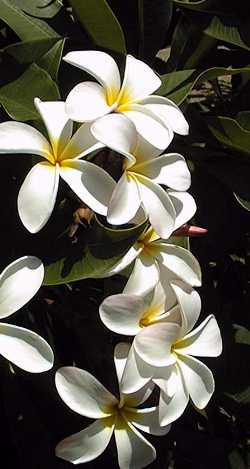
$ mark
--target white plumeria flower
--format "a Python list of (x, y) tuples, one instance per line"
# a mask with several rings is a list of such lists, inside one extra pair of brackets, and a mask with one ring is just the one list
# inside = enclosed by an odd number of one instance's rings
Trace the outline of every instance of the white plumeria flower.
[(139, 134), (148, 142), (161, 150), (166, 149), (173, 137), (173, 131), (183, 135), (188, 134), (188, 124), (179, 108), (173, 102), (166, 98), (158, 96), (149, 96), (161, 86), (161, 80), (148, 65), (130, 55), (127, 55), (124, 77), (122, 85), (118, 67), (113, 58), (105, 52), (97, 51), (76, 51), (68, 53), (64, 58), (65, 61), (87, 72), (95, 78), (99, 83), (88, 81), (83, 82), (75, 86), (69, 94), (66, 100), (66, 111), (71, 119), (78, 122), (92, 121), (109, 113), (116, 112), (125, 114), (135, 125)]
[[(42, 283), (44, 275), (44, 268), (42, 263), (38, 258), (31, 256), (25, 256), (16, 260), (7, 266), (0, 276), (0, 318), (4, 318), (8, 317), (21, 308), (36, 294)], [(24, 370), (29, 372), (36, 373), (47, 371), (53, 366), (53, 353), (51, 348), (45, 340), (33, 331), (7, 323), (0, 322), (0, 354), (8, 360)]]
[(147, 231), (142, 234), (134, 244), (127, 252), (106, 274), (107, 277), (119, 273), (134, 262), (133, 270), (122, 293), (133, 293), (138, 295), (155, 287), (159, 280), (166, 285), (176, 280), (180, 280), (191, 286), (201, 286), (201, 270), (198, 262), (191, 252), (181, 247), (172, 244), (168, 244), (165, 240), (160, 238), (151, 226)]
[[(146, 401), (153, 389), (152, 384), (129, 396), (121, 394), (118, 399), (110, 393), (96, 378), (86, 371), (73, 367), (63, 367), (56, 372), (56, 386), (59, 394), (63, 400), (71, 409), (79, 414), (89, 418), (98, 419), (87, 428), (67, 438), (58, 444), (56, 450), (56, 455), (75, 464), (91, 461), (103, 453), (110, 441), (112, 434), (114, 433), (117, 448), (119, 467), (123, 469), (133, 468), (140, 469), (151, 463), (157, 457), (154, 447), (141, 435), (137, 429), (156, 435), (165, 435), (171, 427), (159, 427), (158, 407), (143, 408), (137, 409), (136, 407)], [(115, 347), (114, 358), (117, 376), (119, 384), (122, 376), (130, 345), (121, 342)]]
[[(159, 416), (161, 424), (165, 425), (174, 421), (184, 412), (190, 397), (195, 405), (201, 409), (207, 405), (214, 391), (214, 381), (212, 373), (207, 366), (193, 356), (215, 357), (221, 354), (222, 348), (222, 341), (220, 332), (215, 316), (209, 315), (198, 327), (192, 329), (199, 317), (201, 305), (198, 293), (192, 290), (186, 290), (177, 285), (173, 284), (179, 304), (154, 321), (154, 311), (149, 307), (144, 311), (143, 316), (138, 302), (136, 307), (129, 314), (128, 327), (135, 337), (127, 360), (122, 379), (122, 392), (127, 393), (134, 392), (145, 386), (151, 380), (160, 387)], [(120, 320), (120, 332), (125, 330), (125, 325), (122, 329)], [(110, 319), (112, 314), (106, 315)]]
[(108, 202), (116, 183), (109, 174), (101, 168), (91, 162), (78, 160), (95, 149), (102, 147), (95, 139), (89, 129), (89, 124), (82, 125), (72, 137), (73, 122), (65, 115), (65, 102), (43, 102), (35, 97), (35, 105), (48, 131), (50, 142), (36, 129), (27, 124), (12, 121), (0, 123), (0, 153), (21, 153), (38, 155), (45, 159), (33, 167), (25, 178), (18, 195), (18, 209), (20, 217), (25, 227), (32, 233), (38, 232), (47, 222), (53, 210), (57, 194), (60, 175), (77, 195), (82, 200), (93, 210), (102, 215), (106, 215)]
[[(113, 114), (99, 119), (93, 123), (91, 130), (96, 139), (108, 147), (125, 156), (123, 166), (124, 172), (113, 192), (108, 208), (107, 219), (109, 223), (117, 225), (128, 223), (136, 214), (142, 204), (151, 224), (160, 237), (168, 238), (174, 230), (191, 219), (196, 210), (196, 205), (192, 196), (185, 192), (190, 186), (191, 178), (187, 165), (183, 156), (175, 153), (160, 155), (161, 151), (146, 144), (137, 132), (133, 123), (123, 115)], [(171, 190), (165, 191), (159, 184), (167, 185)], [(176, 215), (179, 214), (179, 218), (176, 223)]]

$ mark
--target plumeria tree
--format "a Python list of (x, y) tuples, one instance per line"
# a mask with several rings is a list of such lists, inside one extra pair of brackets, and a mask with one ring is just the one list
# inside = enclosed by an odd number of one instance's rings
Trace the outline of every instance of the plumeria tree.
[(245, 368), (250, 343), (248, 318), (241, 316), (247, 307), (249, 277), (247, 273), (249, 217), (248, 134), (249, 43), (241, 9), (235, 13), (221, 1), (147, 0), (129, 1), (124, 4), (110, 0), (33, 0), (0, 0), (3, 77), (0, 89), (0, 142), (2, 233), (2, 273), (0, 277), (0, 386), (1, 398), (0, 415), (7, 429), (3, 442), (2, 466), (20, 469), (71, 468), (73, 464), (93, 468), (110, 466), (123, 469), (158, 468), (246, 468), (248, 459), (246, 419), (249, 393)]

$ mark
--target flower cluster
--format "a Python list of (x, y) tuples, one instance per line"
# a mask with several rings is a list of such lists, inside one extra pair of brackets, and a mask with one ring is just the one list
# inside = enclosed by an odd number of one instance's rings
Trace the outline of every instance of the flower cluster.
[[(147, 220), (147, 227), (129, 250), (108, 272), (109, 276), (121, 272), (132, 263), (132, 270), (122, 293), (105, 298), (100, 307), (100, 317), (105, 326), (116, 333), (133, 337), (132, 344), (121, 342), (115, 347), (114, 358), (119, 387), (119, 397), (114, 396), (88, 372), (74, 367), (61, 367), (56, 374), (56, 387), (61, 397), (70, 408), (81, 415), (97, 420), (85, 429), (59, 443), (56, 449), (56, 455), (75, 464), (93, 460), (104, 451), (114, 432), (120, 469), (140, 469), (150, 464), (156, 457), (155, 449), (138, 430), (155, 435), (165, 435), (174, 421), (184, 412), (190, 397), (195, 406), (201, 409), (206, 406), (214, 391), (214, 380), (210, 369), (196, 357), (218, 357), (222, 348), (221, 335), (215, 318), (212, 314), (194, 328), (201, 312), (201, 299), (194, 287), (202, 285), (199, 263), (189, 251), (168, 241), (169, 237), (192, 218), (196, 210), (195, 200), (187, 191), (191, 182), (190, 172), (183, 156), (177, 153), (163, 153), (171, 142), (175, 132), (185, 136), (188, 132), (188, 125), (180, 109), (167, 98), (152, 94), (162, 85), (159, 77), (144, 63), (128, 54), (122, 82), (118, 66), (109, 54), (98, 51), (78, 51), (69, 53), (63, 58), (66, 62), (83, 70), (95, 79), (75, 85), (65, 101), (45, 102), (35, 97), (35, 105), (47, 130), (48, 138), (30, 125), (13, 121), (0, 124), (0, 153), (37, 155), (43, 159), (33, 166), (21, 186), (18, 197), (18, 210), (21, 221), (30, 233), (36, 233), (44, 227), (51, 215), (55, 204), (60, 176), (80, 199), (96, 213), (107, 217), (109, 223), (116, 226)], [(26, 256), (9, 265), (0, 277), (0, 315), (4, 318), (15, 312), (34, 296), (43, 281), (43, 265), (37, 258)], [(1, 323), (0, 354), (29, 372), (41, 372), (53, 367), (53, 353), (47, 342), (35, 333), (19, 327)], [(105, 147), (109, 148), (121, 162), (121, 173), (117, 183), (107, 171), (88, 159), (87, 155)], [(145, 407), (147, 400), (157, 396), (153, 391), (160, 389), (157, 405)], [(73, 132), (74, 122), (79, 123), (77, 130)]]

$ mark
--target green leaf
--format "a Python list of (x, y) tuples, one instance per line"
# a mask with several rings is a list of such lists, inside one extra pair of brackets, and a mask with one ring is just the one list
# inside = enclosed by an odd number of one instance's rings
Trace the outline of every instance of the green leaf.
[(38, 60), (42, 55), (46, 54), (51, 47), (57, 42), (58, 42), (58, 38), (54, 38), (50, 38), (42, 39), (38, 39), (20, 42), (10, 45), (3, 49), (2, 51), (13, 57), (21, 64), (26, 64), (34, 62)]
[(82, 25), (86, 30), (96, 45), (121, 53), (126, 54), (126, 47), (124, 35), (121, 27), (117, 19), (113, 13), (106, 0), (69, 0), (70, 3), (76, 16)]
[(245, 49), (250, 50), (249, 45), (245, 42), (244, 42), (240, 33), (240, 28), (241, 24), (239, 19), (236, 17), (228, 18), (230, 17), (222, 17), (214, 16), (204, 30), (204, 33), (218, 40), (224, 41), (237, 46), (241, 47)]
[(250, 201), (248, 200), (246, 200), (239, 196), (238, 194), (234, 193), (234, 195), (239, 204), (245, 209), (250, 212)]
[(57, 80), (59, 68), (61, 61), (64, 46), (65, 42), (65, 39), (60, 39), (60, 40), (56, 42), (48, 52), (46, 52), (44, 56), (40, 58), (41, 59), (37, 62), (39, 66), (47, 71), (50, 75), (52, 79)]
[(71, 245), (67, 253), (58, 260), (53, 262), (48, 262), (45, 268), (45, 272), (44, 285), (52, 285), (66, 283), (88, 278), (101, 278), (106, 277), (109, 270), (127, 251), (134, 243), (145, 229), (146, 223), (140, 225), (132, 228), (115, 230), (104, 226), (97, 218), (94, 225), (88, 234), (85, 247), (81, 246), (80, 251), (77, 246)]
[(250, 345), (250, 330), (249, 330), (246, 328), (237, 324), (234, 324), (233, 326), (235, 330), (235, 343)]
[(245, 154), (250, 154), (250, 131), (246, 130), (235, 120), (231, 118), (218, 116), (219, 117), (211, 117), (205, 118), (209, 129), (217, 140), (222, 144)]
[(247, 467), (242, 456), (239, 451), (240, 450), (235, 449), (228, 455), (229, 462), (231, 469), (247, 469)]
[(47, 72), (39, 67), (35, 64), (32, 64), (18, 79), (0, 88), (0, 102), (3, 106), (11, 118), (22, 121), (33, 120), (39, 119), (40, 117), (34, 106), (34, 98), (39, 97), (44, 100), (55, 100), (60, 99), (60, 96), (58, 88), (56, 84)]
[(35, 39), (42, 39), (52, 37), (60, 37), (46, 22), (30, 16), (26, 14), (16, 6), (15, 0), (0, 0), (0, 17), (23, 41), (31, 41)]
[(28, 14), (39, 18), (51, 18), (55, 16), (60, 10), (62, 7), (62, 1), (60, 0), (14, 0), (13, 3), (22, 10)]

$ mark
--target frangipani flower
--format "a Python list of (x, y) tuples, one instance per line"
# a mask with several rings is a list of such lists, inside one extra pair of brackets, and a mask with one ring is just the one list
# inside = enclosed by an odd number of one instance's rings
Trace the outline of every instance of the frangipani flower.
[[(26, 256), (16, 260), (6, 267), (0, 276), (0, 318), (4, 318), (8, 317), (21, 308), (36, 294), (42, 283), (44, 275), (44, 268), (42, 263), (38, 258), (31, 256)], [(26, 371), (36, 373), (47, 371), (53, 366), (53, 353), (50, 346), (44, 339), (34, 332), (24, 328), (2, 322), (0, 324), (0, 354), (8, 360), (9, 360), (19, 367)]]
[(99, 83), (88, 81), (83, 82), (75, 86), (69, 94), (66, 100), (66, 111), (71, 119), (78, 122), (92, 121), (109, 113), (114, 112), (123, 113), (134, 123), (139, 134), (143, 136), (145, 140), (159, 149), (164, 150), (173, 138), (173, 131), (183, 135), (188, 134), (188, 125), (180, 109), (168, 99), (160, 96), (149, 96), (161, 86), (161, 80), (148, 65), (130, 55), (127, 55), (124, 77), (122, 85), (119, 69), (111, 56), (104, 52), (98, 51), (76, 51), (68, 53), (64, 58), (65, 61), (87, 72), (95, 78)]
[[(165, 435), (171, 427), (160, 427), (158, 416), (158, 407), (138, 409), (136, 407), (146, 401), (152, 391), (152, 384), (129, 396), (124, 396), (120, 391), (120, 397), (116, 398), (93, 376), (86, 371), (73, 367), (63, 367), (56, 372), (56, 387), (61, 398), (71, 409), (81, 415), (97, 420), (85, 429), (65, 439), (57, 445), (56, 455), (75, 464), (91, 461), (104, 452), (114, 432), (117, 449), (119, 466), (122, 469), (132, 468), (139, 469), (151, 463), (156, 457), (155, 449), (140, 433), (137, 429), (156, 435)], [(117, 377), (120, 384), (129, 349), (129, 344), (121, 343), (115, 347), (114, 355)]]
[(123, 292), (124, 293), (133, 293), (138, 295), (155, 287), (159, 280), (166, 285), (172, 282), (181, 280), (191, 286), (201, 286), (201, 272), (199, 264), (195, 257), (187, 250), (181, 247), (172, 244), (168, 244), (165, 239), (160, 239), (151, 226), (147, 231), (143, 233), (134, 244), (127, 252), (106, 274), (109, 276), (119, 273), (135, 261), (134, 266)]
[(122, 392), (127, 393), (134, 392), (144, 386), (151, 380), (160, 387), (159, 416), (162, 426), (170, 423), (180, 417), (187, 405), (190, 396), (194, 404), (201, 409), (206, 406), (214, 391), (214, 381), (212, 373), (207, 366), (193, 356), (215, 357), (221, 354), (222, 348), (222, 342), (219, 328), (215, 316), (209, 315), (198, 327), (192, 329), (199, 317), (201, 306), (199, 295), (192, 290), (186, 290), (177, 285), (173, 285), (178, 299), (178, 305), (164, 314), (154, 322), (150, 308), (142, 316), (138, 307), (133, 310), (135, 320), (130, 319), (130, 331), (134, 326), (134, 334), (137, 330), (127, 361), (122, 380)]
[[(176, 227), (176, 212), (180, 213), (182, 225), (191, 219), (196, 210), (196, 205), (192, 196), (185, 192), (190, 186), (191, 179), (190, 174), (184, 158), (180, 155), (175, 153), (160, 155), (161, 151), (145, 144), (145, 142), (136, 131), (135, 125), (123, 115), (113, 114), (99, 119), (93, 123), (91, 130), (96, 139), (108, 147), (125, 156), (123, 166), (124, 172), (113, 192), (108, 208), (107, 219), (109, 223), (117, 225), (128, 223), (136, 214), (142, 204), (151, 224), (160, 237), (168, 238), (174, 230), (178, 228), (178, 219)], [(167, 193), (159, 184), (163, 184), (171, 188)]]
[(89, 124), (81, 126), (71, 138), (73, 124), (65, 113), (65, 104), (61, 102), (43, 102), (35, 97), (35, 105), (40, 114), (48, 132), (50, 143), (39, 131), (27, 124), (12, 121), (0, 123), (0, 153), (18, 153), (33, 154), (41, 156), (44, 160), (33, 167), (25, 178), (18, 195), (18, 209), (20, 217), (25, 227), (32, 233), (38, 232), (47, 222), (53, 210), (57, 194), (60, 175), (77, 195), (82, 200), (93, 210), (102, 215), (106, 215), (108, 202), (115, 186), (115, 182), (110, 175), (101, 168), (91, 162), (78, 160), (102, 145), (97, 143), (90, 131)]

